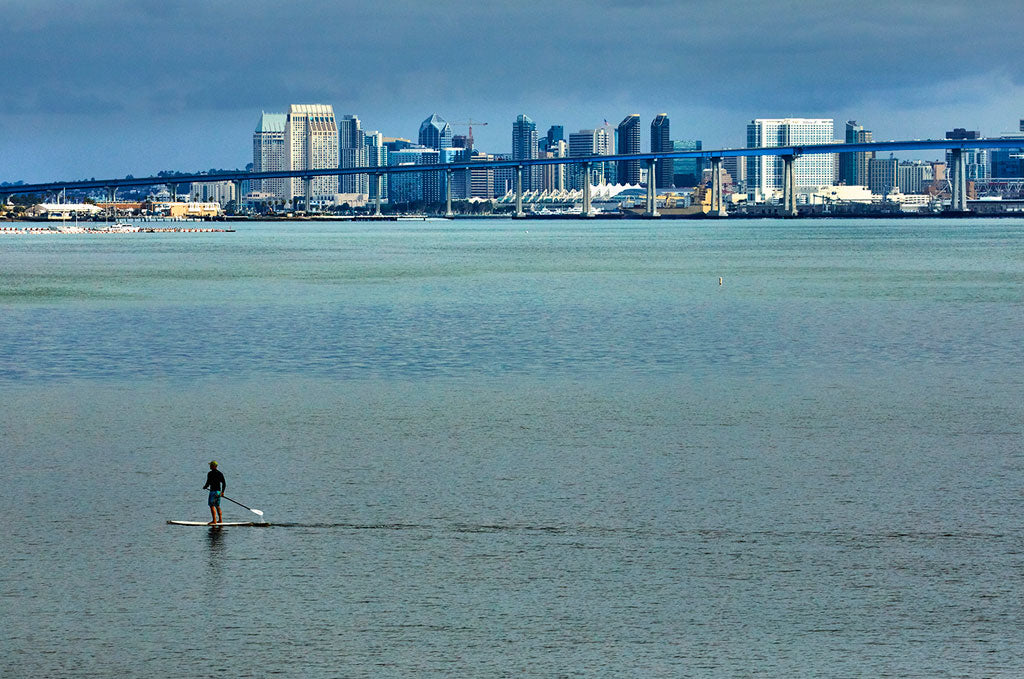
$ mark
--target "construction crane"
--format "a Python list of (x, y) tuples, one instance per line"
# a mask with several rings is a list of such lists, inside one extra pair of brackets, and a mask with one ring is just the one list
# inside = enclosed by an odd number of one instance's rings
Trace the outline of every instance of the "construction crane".
[(468, 126), (468, 133), (467, 138), (470, 150), (474, 149), (473, 136), (473, 125), (482, 126), (488, 125), (488, 122), (476, 121), (471, 118), (465, 121), (448, 121), (450, 125)]

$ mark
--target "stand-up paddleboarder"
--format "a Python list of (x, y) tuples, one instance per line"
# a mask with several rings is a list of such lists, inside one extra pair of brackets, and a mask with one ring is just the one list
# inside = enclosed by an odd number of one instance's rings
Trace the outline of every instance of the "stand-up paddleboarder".
[(208, 472), (206, 484), (203, 488), (210, 491), (208, 501), (212, 519), (209, 525), (213, 525), (217, 523), (223, 523), (220, 504), (220, 499), (226, 487), (226, 482), (223, 474), (218, 469), (216, 460), (209, 463), (210, 471)]

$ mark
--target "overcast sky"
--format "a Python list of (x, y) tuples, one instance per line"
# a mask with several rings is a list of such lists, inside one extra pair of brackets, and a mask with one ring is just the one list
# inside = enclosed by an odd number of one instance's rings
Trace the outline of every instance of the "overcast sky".
[(703, 139), (705, 149), (743, 146), (746, 122), (756, 117), (829, 117), (839, 125), (851, 117), (874, 131), (875, 139), (940, 138), (954, 126), (980, 130), (987, 136), (1015, 130), (1024, 113), (1024, 51), (1019, 48), (1024, 11), (1019, 0), (968, 2), (962, 0), (727, 2), (673, 0), (565, 2), (556, 0), (474, 1), (378, 0), (372, 2), (277, 0), (122, 0), (0, 0), (0, 181), (35, 181), (150, 174), (162, 169), (195, 170), (242, 167), (251, 160), (251, 136), (262, 110), (284, 112), (291, 103), (332, 103), (337, 114), (358, 114), (365, 128), (415, 140), (420, 122), (434, 112), (454, 122), (470, 118), (489, 123), (474, 128), (478, 148), (498, 153), (511, 150), (511, 123), (520, 112), (532, 117), (542, 135), (552, 123), (564, 125), (567, 133), (640, 113), (645, 133), (655, 113), (669, 113), (672, 139)]

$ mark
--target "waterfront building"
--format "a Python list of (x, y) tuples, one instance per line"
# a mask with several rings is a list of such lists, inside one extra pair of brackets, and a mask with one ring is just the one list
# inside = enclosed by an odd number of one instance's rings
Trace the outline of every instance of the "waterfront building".
[[(966, 173), (967, 181), (985, 179), (990, 177), (990, 168), (989, 153), (987, 149), (964, 149), (964, 158)], [(945, 138), (951, 140), (971, 140), (981, 138), (981, 133), (963, 128), (956, 128), (946, 132)], [(947, 167), (952, 167), (952, 151), (947, 149), (946, 154)]]
[(437, 150), (452, 146), (452, 142), (453, 136), (450, 124), (442, 118), (436, 114), (432, 114), (431, 116), (422, 122), (419, 131), (419, 145)]
[[(756, 119), (747, 125), (747, 148), (765, 148), (794, 145), (825, 144), (834, 142), (834, 119), (785, 118), (781, 119)], [(760, 202), (783, 188), (783, 159), (778, 156), (756, 156), (747, 159), (747, 184), (748, 200)], [(835, 154), (808, 154), (794, 159), (793, 170), (795, 187), (829, 186), (835, 183)]]
[[(253, 135), (253, 172), (262, 172), (283, 171), (289, 169), (288, 156), (285, 138), (286, 134), (287, 114), (263, 112)], [(283, 178), (279, 179), (268, 179), (257, 181), (252, 189), (267, 196), (269, 200), (284, 202), (289, 199), (288, 190), (290, 180)]]
[[(630, 114), (623, 119), (616, 129), (616, 154), (635, 154), (641, 152), (640, 129), (640, 114)], [(616, 182), (635, 185), (640, 185), (640, 178), (641, 162), (634, 160), (618, 161)]]
[[(569, 157), (580, 157), (612, 154), (611, 136), (606, 127), (592, 129), (586, 129), (569, 135), (568, 152)], [(567, 168), (566, 181), (569, 189), (573, 190), (582, 188), (585, 173), (583, 167), (579, 164), (573, 164)], [(595, 185), (601, 185), (609, 183), (608, 172), (612, 163), (594, 163), (591, 168), (591, 183)]]
[[(339, 168), (338, 141), (338, 129), (332, 105), (315, 105), (291, 105), (287, 117), (285, 142), (288, 155), (288, 170)], [(337, 176), (321, 176), (309, 180), (311, 206), (321, 205), (334, 201), (339, 185)], [(287, 198), (294, 204), (297, 196), (304, 202), (306, 194), (306, 179), (293, 177), (288, 183), (289, 189)]]
[[(665, 152), (674, 150), (674, 145), (670, 138), (670, 121), (668, 115), (664, 113), (660, 113), (652, 120), (650, 132), (650, 147), (652, 152)], [(656, 167), (656, 188), (674, 188), (674, 161), (670, 159), (657, 160)]]
[[(528, 116), (520, 114), (513, 123), (512, 132), (512, 159), (516, 160), (537, 158), (537, 138), (536, 125)], [(534, 178), (538, 174), (535, 168), (528, 166), (522, 169), (522, 187), (524, 191), (537, 189), (540, 182)]]
[[(366, 167), (368, 163), (365, 138), (358, 115), (343, 115), (337, 119), (339, 146), (340, 169)], [(341, 193), (351, 194), (358, 193), (365, 194), (369, 193), (369, 182), (368, 175), (345, 175), (340, 178)]]
[[(868, 161), (876, 156), (874, 152), (837, 153), (839, 162), (838, 175), (839, 180), (849, 186), (860, 185), (868, 185)], [(856, 121), (851, 120), (846, 123), (844, 142), (848, 144), (868, 143), (873, 141), (873, 135), (871, 130), (866, 130), (862, 125), (858, 125)]]
[[(1000, 135), (1000, 139), (1021, 139), (1021, 146), (1017, 148), (999, 149), (991, 149), (990, 154), (990, 177), (994, 179), (1024, 179), (1024, 134), (1011, 134)], [(1021, 132), (1024, 133), (1024, 121), (1022, 121)]]
[[(676, 187), (694, 187), (700, 182), (705, 164), (702, 158), (681, 158), (672, 160), (672, 185)], [(702, 140), (677, 140), (672, 142), (671, 150), (678, 151), (697, 151), (702, 150)], [(725, 161), (730, 160), (726, 157)]]
[(235, 182), (231, 181), (222, 181), (216, 182), (191, 183), (190, 198), (193, 202), (205, 203), (214, 202), (220, 205), (222, 208), (227, 206), (238, 198), (235, 187)]
[(868, 187), (872, 194), (879, 195), (886, 195), (897, 191), (897, 159), (893, 157), (888, 158), (873, 158), (868, 161)]

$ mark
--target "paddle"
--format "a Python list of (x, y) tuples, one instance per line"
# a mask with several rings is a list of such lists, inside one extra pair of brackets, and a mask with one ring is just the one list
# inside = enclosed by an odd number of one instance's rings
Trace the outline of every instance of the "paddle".
[(230, 501), (262, 517), (264, 514), (264, 512), (258, 509), (254, 509), (247, 506), (226, 496), (221, 495), (222, 498)]

